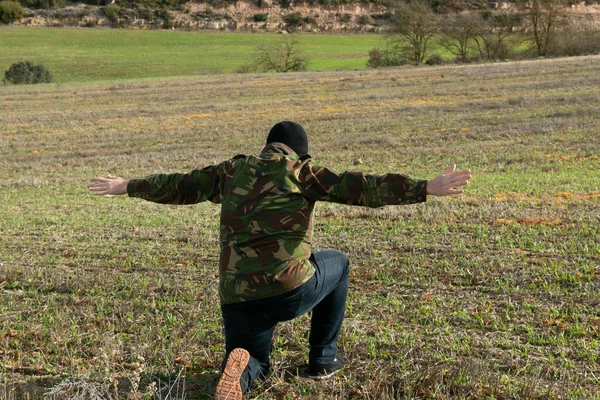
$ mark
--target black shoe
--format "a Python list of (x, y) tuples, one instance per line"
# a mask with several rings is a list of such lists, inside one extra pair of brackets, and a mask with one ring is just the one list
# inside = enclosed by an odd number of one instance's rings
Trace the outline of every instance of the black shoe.
[(328, 378), (344, 368), (344, 361), (338, 356), (336, 356), (332, 363), (327, 364), (309, 363), (309, 372), (308, 377), (312, 379), (316, 379), (320, 380)]

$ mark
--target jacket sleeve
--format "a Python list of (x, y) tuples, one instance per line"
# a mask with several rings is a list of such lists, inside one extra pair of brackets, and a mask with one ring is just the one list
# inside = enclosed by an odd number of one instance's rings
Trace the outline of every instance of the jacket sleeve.
[(351, 205), (357, 205), (375, 208), (387, 205), (412, 204), (426, 201), (427, 180), (415, 180), (400, 174), (371, 175), (361, 172), (349, 171), (338, 174), (328, 169), (306, 163), (300, 172), (299, 179), (303, 195), (314, 201), (325, 201)]
[(220, 175), (219, 171), (222, 164), (210, 166), (200, 170), (195, 170), (186, 174), (177, 173), (171, 174), (159, 174), (147, 176), (146, 178), (130, 180), (127, 187), (128, 195), (134, 197), (158, 203), (181, 205), (199, 203), (208, 200), (215, 203), (220, 203), (219, 187), (220, 183)]

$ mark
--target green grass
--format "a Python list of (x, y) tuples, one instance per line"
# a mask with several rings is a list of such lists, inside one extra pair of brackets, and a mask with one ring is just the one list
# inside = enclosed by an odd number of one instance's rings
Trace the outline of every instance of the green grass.
[[(223, 73), (235, 72), (240, 66), (253, 63), (258, 46), (275, 44), (283, 39), (283, 35), (269, 34), (186, 32), (165, 30), (153, 31), (130, 30), (54, 28), (43, 29), (3, 27), (0, 31), (0, 71), (6, 71), (12, 63), (22, 60), (30, 60), (36, 63), (42, 63), (50, 69), (57, 82), (91, 81)], [(382, 44), (383, 39), (377, 35), (304, 34), (298, 36), (300, 52), (310, 58), (309, 70), (365, 69), (369, 50)]]
[(477, 65), (288, 74), (199, 76), (91, 83), (66, 83), (24, 87), (0, 86), (2, 128), (0, 140), (0, 398), (39, 397), (52, 387), (59, 399), (90, 386), (107, 393), (140, 398), (159, 388), (175, 386), (190, 398), (211, 398), (224, 348), (218, 301), (218, 205), (172, 207), (124, 198), (94, 198), (85, 189), (89, 178), (103, 173), (135, 177), (157, 172), (186, 171), (224, 160), (236, 154), (259, 152), (271, 124), (284, 119), (299, 121), (307, 129), (315, 162), (338, 170), (359, 169), (375, 173), (397, 171), (428, 180), (453, 162), (473, 170), (473, 179), (462, 197), (429, 200), (426, 204), (373, 210), (318, 203), (314, 249), (337, 248), (349, 255), (352, 263), (350, 296), (339, 345), (348, 367), (333, 380), (315, 383), (295, 373), (307, 360), (308, 317), (278, 326), (273, 357), (274, 373), (251, 393), (256, 399), (489, 399), (599, 399), (600, 308), (600, 252), (598, 218), (600, 206), (600, 114), (600, 57), (591, 57)]

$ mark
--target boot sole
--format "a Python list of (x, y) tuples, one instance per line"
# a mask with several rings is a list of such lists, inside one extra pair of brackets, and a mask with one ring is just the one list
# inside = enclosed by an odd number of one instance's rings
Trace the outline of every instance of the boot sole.
[(240, 378), (249, 361), (250, 355), (246, 349), (236, 348), (229, 354), (224, 371), (217, 385), (215, 396), (215, 400), (242, 400), (243, 393), (240, 383)]

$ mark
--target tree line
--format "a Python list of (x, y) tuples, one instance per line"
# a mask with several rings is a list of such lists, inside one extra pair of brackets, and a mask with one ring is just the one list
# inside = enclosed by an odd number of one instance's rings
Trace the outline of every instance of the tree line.
[[(407, 64), (441, 64), (449, 61), (461, 63), (553, 56), (573, 56), (600, 53), (600, 32), (584, 24), (574, 25), (568, 18), (569, 3), (565, 0), (521, 0), (510, 8), (495, 11), (487, 10), (442, 14), (436, 13), (429, 0), (414, 0), (397, 4), (391, 19), (394, 26), (393, 32), (387, 35), (385, 48), (371, 49), (367, 65), (372, 68), (395, 66)], [(285, 38), (278, 44), (257, 49), (254, 64), (243, 66), (238, 72), (264, 71), (287, 72), (306, 70), (310, 60), (300, 52), (298, 41), (293, 38)], [(444, 58), (440, 53), (440, 49), (445, 53)]]
[(374, 49), (370, 52), (369, 67), (380, 67), (410, 63), (417, 64), (437, 64), (443, 61), (439, 53), (433, 53), (432, 48), (443, 49), (446, 54), (451, 54), (457, 62), (504, 60), (532, 56), (568, 56), (600, 53), (600, 33), (584, 24), (575, 25), (568, 18), (568, 2), (564, 0), (523, 0), (515, 3), (513, 7), (493, 12), (489, 10), (465, 13), (436, 14), (429, 1), (423, 0), (416, 0), (400, 4), (396, 9), (393, 20), (395, 32), (388, 36), (386, 47), (382, 49)]

